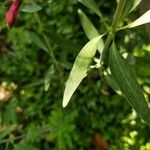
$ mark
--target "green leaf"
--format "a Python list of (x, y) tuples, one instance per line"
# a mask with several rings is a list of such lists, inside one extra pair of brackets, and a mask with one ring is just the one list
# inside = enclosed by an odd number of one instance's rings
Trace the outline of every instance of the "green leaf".
[(33, 13), (41, 10), (42, 8), (39, 6), (35, 4), (27, 4), (23, 5), (23, 7), (21, 9), (21, 11), (29, 13)]
[(94, 0), (77, 0), (87, 7), (93, 11), (100, 17), (102, 16), (97, 4), (96, 3)]
[(88, 18), (83, 12), (83, 11), (79, 9), (78, 11), (79, 17), (80, 15), (80, 20), (85, 33), (89, 40), (90, 40), (98, 36), (99, 36), (99, 34), (97, 30), (92, 23)]
[(91, 61), (95, 54), (98, 46), (99, 41), (102, 37), (103, 36), (99, 36), (95, 38), (88, 42), (82, 49), (76, 59), (72, 69), (68, 80), (67, 81), (64, 93), (63, 100), (63, 107), (66, 107), (71, 97), (83, 79), (86, 75)]
[(38, 150), (38, 149), (30, 145), (24, 144), (25, 143), (20, 143), (14, 146), (16, 147), (12, 150)]
[[(126, 5), (125, 5), (122, 18), (123, 18), (133, 11), (139, 4), (141, 1), (142, 0), (126, 0)], [(119, 0), (118, 1), (119, 3)]]
[[(140, 3), (142, 0), (133, 0), (133, 5), (132, 3), (131, 11), (130, 12), (134, 10)], [(131, 1), (132, 0), (130, 0), (130, 1)]]
[[(79, 17), (80, 15), (80, 20), (85, 33), (89, 40), (90, 40), (98, 36), (100, 36), (100, 35), (95, 27), (92, 23), (84, 13), (83, 11), (79, 9), (78, 11)], [(101, 54), (104, 47), (104, 43), (102, 37), (99, 42), (98, 49)]]
[(5, 129), (1, 132), (0, 133), (0, 140), (1, 140), (6, 136), (12, 132), (16, 127), (16, 125), (14, 124), (10, 126)]
[(133, 22), (126, 26), (129, 28), (132, 28), (138, 26), (148, 23), (150, 23), (150, 10), (147, 11), (147, 12), (143, 14), (143, 15)]
[(29, 33), (32, 40), (34, 44), (35, 44), (40, 48), (46, 51), (47, 53), (48, 51), (48, 50), (44, 43), (36, 33), (32, 32)]
[(140, 116), (141, 117), (150, 125), (150, 109), (149, 109), (147, 104), (143, 95), (142, 89), (141, 88), (137, 81), (135, 73), (133, 69), (128, 63), (116, 49), (114, 46), (113, 47), (110, 52), (110, 67), (111, 73), (116, 82), (120, 89), (122, 93), (131, 106), (133, 107)]
[(50, 67), (46, 72), (44, 80), (44, 90), (47, 91), (48, 91), (51, 83), (52, 77), (54, 74), (55, 72), (53, 64), (51, 67), (50, 65)]
[(116, 91), (117, 94), (121, 95), (121, 92), (116, 82), (115, 81), (114, 77), (112, 75), (105, 71), (104, 74), (105, 79), (109, 86), (115, 91)]
[[(127, 0), (126, 5), (127, 5), (126, 8), (126, 12), (128, 9), (128, 12), (130, 12), (134, 10), (140, 3), (142, 0)], [(119, 0), (116, 1), (119, 3)]]
[(39, 127), (41, 126), (35, 125), (34, 123), (30, 123), (32, 124), (28, 125), (26, 136), (25, 138), (26, 140), (27, 141), (31, 143), (32, 143), (36, 142), (40, 139), (36, 137), (39, 137), (42, 131), (43, 130)]

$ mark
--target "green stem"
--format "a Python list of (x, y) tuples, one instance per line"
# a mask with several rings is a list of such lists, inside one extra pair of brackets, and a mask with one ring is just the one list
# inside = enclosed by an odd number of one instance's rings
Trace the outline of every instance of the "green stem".
[(40, 18), (37, 13), (34, 13), (34, 15), (39, 25), (39, 32), (42, 32), (43, 30), (43, 23), (42, 23)]
[(126, 3), (126, 0), (119, 0), (119, 3), (117, 7), (116, 11), (114, 15), (114, 18), (112, 24), (112, 31), (114, 29), (115, 31), (117, 27), (123, 12), (123, 9)]
[(110, 45), (112, 40), (114, 39), (116, 30), (121, 17), (123, 12), (123, 9), (126, 3), (126, 0), (119, 0), (119, 3), (117, 7), (116, 11), (114, 15), (113, 21), (111, 26), (111, 30), (108, 35), (106, 39), (105, 45), (102, 53), (100, 59), (101, 63), (104, 61), (106, 54)]
[(53, 50), (49, 41), (48, 37), (43, 33), (43, 36), (46, 44), (49, 50), (49, 53), (52, 59), (53, 63), (59, 71), (58, 63), (53, 52)]
[(43, 35), (45, 43), (49, 51), (49, 54), (51, 58), (53, 63), (58, 71), (59, 69), (58, 63), (53, 52), (53, 50), (48, 38), (44, 32), (43, 30), (44, 30), (42, 21), (41, 20), (37, 13), (36, 13), (34, 14), (37, 21), (39, 25), (39, 31), (40, 33), (43, 32)]
[(100, 20), (101, 24), (104, 24), (105, 29), (107, 29), (108, 31), (109, 27), (109, 26), (106, 21), (101, 12), (100, 10), (98, 14), (101, 20), (101, 22)]
[[(49, 51), (49, 54), (51, 58), (53, 63), (58, 71), (59, 69), (58, 63), (53, 52), (53, 50), (48, 38), (44, 32), (44, 27), (42, 26), (44, 26), (38, 14), (35, 12), (34, 14), (37, 21), (39, 25), (39, 32), (42, 33), (43, 31), (43, 35), (45, 42), (45, 43)], [(30, 0), (32, 4), (33, 2), (34, 4), (33, 0)]]
[(102, 64), (105, 57), (108, 50), (110, 44), (113, 38), (113, 36), (111, 32), (110, 32), (107, 37), (104, 48), (100, 57), (100, 61)]

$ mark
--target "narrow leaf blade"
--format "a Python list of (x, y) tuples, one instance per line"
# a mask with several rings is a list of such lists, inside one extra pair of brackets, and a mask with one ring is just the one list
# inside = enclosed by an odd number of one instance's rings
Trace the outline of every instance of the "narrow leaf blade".
[[(130, 13), (140, 4), (141, 0), (126, 0), (126, 4), (124, 8), (124, 9), (123, 13), (124, 11), (122, 18), (126, 17), (129, 13)], [(119, 2), (119, 0), (116, 1)]]
[(102, 16), (97, 4), (96, 3), (94, 0), (77, 0), (80, 2), (84, 5), (90, 9), (94, 12), (100, 17)]
[(47, 53), (48, 51), (48, 50), (45, 44), (44, 43), (37, 34), (33, 32), (29, 32), (29, 34), (31, 38), (33, 43), (35, 44), (40, 48), (46, 51)]
[(85, 32), (85, 33), (89, 40), (90, 40), (98, 36), (99, 36), (99, 34), (97, 30), (92, 23), (88, 18), (83, 12), (83, 11), (79, 9), (78, 12), (82, 26)]
[(5, 129), (4, 131), (0, 132), (0, 140), (1, 140), (6, 136), (12, 132), (16, 127), (16, 124), (14, 124), (10, 126)]
[[(83, 11), (79, 9), (78, 12), (82, 26), (86, 35), (88, 38), (90, 40), (98, 36), (100, 36), (100, 35), (95, 27), (92, 23), (84, 13)], [(104, 47), (104, 43), (102, 37), (99, 41), (99, 44), (98, 49), (100, 53), (101, 53)]]
[(150, 10), (147, 11), (147, 12), (143, 14), (143, 15), (133, 22), (126, 26), (129, 28), (132, 28), (138, 26), (148, 23), (150, 23)]
[(21, 9), (21, 11), (29, 13), (33, 13), (41, 10), (42, 8), (39, 6), (35, 4), (27, 4), (23, 5), (23, 7)]
[(131, 10), (132, 11), (139, 5), (142, 0), (134, 0), (133, 3)]
[(110, 52), (110, 67), (111, 73), (116, 82), (120, 89), (122, 93), (131, 106), (133, 107), (140, 116), (141, 117), (149, 124), (150, 124), (150, 109), (149, 109), (142, 92), (141, 88), (136, 79), (136, 77), (135, 73), (133, 69), (128, 63), (116, 49), (117, 48), (113, 48)]
[(63, 107), (66, 107), (68, 103), (69, 102), (71, 97), (83, 79), (86, 76), (89, 65), (96, 52), (98, 46), (99, 40), (100, 40), (102, 36), (99, 36), (95, 38), (88, 42), (82, 49), (78, 55), (76, 59), (72, 69), (69, 77), (67, 81), (64, 93), (63, 100)]

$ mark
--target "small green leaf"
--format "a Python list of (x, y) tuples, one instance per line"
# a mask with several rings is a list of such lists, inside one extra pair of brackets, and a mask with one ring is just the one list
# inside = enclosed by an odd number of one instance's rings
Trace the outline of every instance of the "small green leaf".
[(88, 38), (90, 40), (98, 36), (99, 36), (99, 34), (97, 30), (92, 23), (88, 18), (83, 12), (83, 11), (79, 9), (78, 11), (78, 15), (79, 13), (81, 23), (86, 35)]
[(23, 5), (23, 7), (21, 9), (21, 11), (29, 13), (33, 13), (41, 10), (42, 8), (39, 6), (35, 4), (27, 4)]
[(1, 132), (0, 133), (0, 140), (1, 140), (6, 136), (12, 132), (16, 127), (16, 125), (14, 124), (10, 126), (5, 129)]
[(16, 144), (14, 149), (12, 150), (38, 150), (38, 149), (30, 145), (19, 142), (21, 143), (17, 144)]
[[(79, 9), (78, 12), (78, 13), (80, 17), (81, 23), (85, 33), (89, 40), (90, 40), (98, 36), (100, 36), (100, 35), (95, 27), (92, 23), (84, 13), (83, 11)], [(101, 53), (104, 47), (104, 43), (102, 37), (99, 42), (98, 49), (100, 53)]]
[(44, 80), (44, 90), (47, 91), (48, 91), (51, 83), (52, 77), (54, 74), (55, 72), (53, 64), (51, 67), (50, 65), (50, 67), (46, 72)]
[(97, 4), (96, 3), (94, 0), (77, 0), (87, 7), (93, 11), (100, 17), (102, 16)]
[(89, 68), (90, 63), (96, 52), (98, 45), (99, 41), (102, 37), (103, 36), (99, 36), (95, 38), (88, 42), (82, 49), (76, 59), (72, 69), (68, 80), (67, 81), (64, 93), (63, 100), (63, 107), (66, 107), (71, 97), (83, 79), (86, 76), (88, 68)]
[[(122, 18), (126, 17), (129, 13), (130, 13), (140, 4), (141, 0), (126, 0), (126, 5), (125, 5)], [(119, 1), (120, 0), (116, 1), (119, 2)]]
[(35, 44), (40, 48), (46, 51), (47, 53), (48, 51), (48, 50), (44, 43), (36, 33), (32, 32), (29, 33), (32, 40), (34, 44)]
[(104, 72), (104, 77), (109, 86), (118, 94), (121, 95), (121, 92), (116, 82), (115, 81), (114, 77), (110, 74), (108, 72)]
[[(133, 3), (132, 8), (131, 6), (131, 11), (130, 12), (134, 10), (140, 3), (142, 0), (134, 0)], [(130, 1), (131, 1), (132, 0), (130, 0)]]
[(150, 10), (147, 11), (147, 12), (143, 14), (143, 15), (133, 22), (128, 25), (127, 24), (127, 28), (131, 28), (142, 25), (148, 23), (150, 23)]
[(133, 107), (140, 116), (141, 117), (150, 125), (150, 110), (147, 104), (143, 95), (142, 89), (141, 88), (137, 81), (135, 73), (133, 69), (128, 63), (116, 49), (114, 46), (113, 47), (110, 52), (110, 67), (111, 73), (116, 82), (120, 89), (122, 93), (131, 106)]

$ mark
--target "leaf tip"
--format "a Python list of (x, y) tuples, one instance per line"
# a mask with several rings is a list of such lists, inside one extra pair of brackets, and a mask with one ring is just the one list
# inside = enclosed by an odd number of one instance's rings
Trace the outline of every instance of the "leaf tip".
[(83, 12), (82, 11), (81, 9), (78, 9), (78, 13), (79, 15)]
[(62, 106), (64, 109), (68, 104), (68, 102), (67, 102), (64, 100), (63, 99)]

